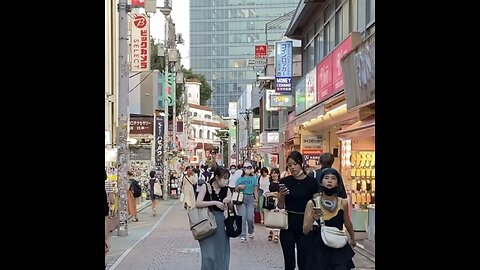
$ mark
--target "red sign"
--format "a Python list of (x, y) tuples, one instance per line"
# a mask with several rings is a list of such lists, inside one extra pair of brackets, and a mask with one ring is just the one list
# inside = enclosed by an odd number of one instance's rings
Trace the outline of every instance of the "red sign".
[(267, 58), (267, 45), (255, 45), (255, 58)]
[(326, 57), (318, 64), (316, 68), (317, 76), (317, 102), (321, 102), (335, 93), (336, 93), (344, 88), (344, 85), (340, 59), (352, 49), (352, 35), (350, 35), (340, 44)]
[(145, 0), (132, 0), (132, 6), (137, 7), (144, 7), (145, 5)]

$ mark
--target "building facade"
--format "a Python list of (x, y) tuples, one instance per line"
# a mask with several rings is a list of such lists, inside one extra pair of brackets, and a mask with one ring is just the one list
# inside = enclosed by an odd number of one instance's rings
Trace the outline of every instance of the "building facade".
[[(288, 138), (297, 137), (293, 141), (294, 148), (302, 152), (308, 165), (315, 168), (319, 166), (319, 157), (324, 152), (331, 152), (335, 157), (334, 167), (341, 173), (349, 198), (353, 226), (359, 245), (375, 255), (375, 72), (375, 0), (311, 0), (300, 2), (288, 27), (285, 36), (302, 41), (302, 78), (292, 86), (295, 90), (295, 110), (280, 125), (280, 132), (285, 134), (282, 144), (287, 145)], [(296, 136), (291, 136), (288, 131), (295, 126)], [(281, 151), (286, 155), (291, 148), (283, 147)]]
[(258, 71), (255, 67), (247, 66), (247, 59), (254, 59), (255, 45), (266, 44), (266, 40), (279, 40), (283, 35), (288, 24), (289, 20), (284, 20), (272, 25), (266, 25), (280, 16), (293, 11), (297, 6), (299, 0), (264, 0), (260, 1), (246, 0), (199, 0), (190, 2), (190, 66), (195, 73), (203, 74), (214, 90), (208, 104), (218, 114), (224, 116), (228, 115), (229, 102), (237, 101), (241, 93), (246, 89), (246, 85), (254, 83)]

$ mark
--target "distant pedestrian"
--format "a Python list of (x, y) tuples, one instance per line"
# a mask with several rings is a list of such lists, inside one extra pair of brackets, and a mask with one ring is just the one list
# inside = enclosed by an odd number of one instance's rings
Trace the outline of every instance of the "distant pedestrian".
[(247, 231), (248, 229), (248, 235), (250, 239), (254, 239), (254, 210), (258, 204), (259, 193), (258, 188), (258, 181), (257, 177), (253, 172), (253, 167), (251, 163), (247, 161), (243, 165), (243, 173), (241, 177), (236, 181), (236, 186), (235, 191), (243, 193), (243, 202), (239, 208), (240, 215), (242, 216), (242, 232), (240, 236), (240, 242), (246, 242), (246, 237)]
[(182, 189), (181, 202), (183, 203), (185, 210), (189, 210), (195, 206), (195, 189), (197, 185), (198, 180), (197, 176), (194, 172), (192, 167), (188, 166), (187, 166), (181, 180), (182, 185)]
[(162, 197), (161, 195), (156, 195), (154, 192), (154, 186), (157, 181), (161, 184), (157, 178), (156, 177), (156, 172), (154, 171), (150, 171), (149, 175), (150, 175), (149, 183), (150, 191), (150, 198), (152, 203), (151, 205), (154, 217), (156, 214), (156, 210)]
[(135, 198), (131, 189), (130, 188), (132, 184), (132, 181), (136, 181), (133, 176), (135, 175), (130, 171), (127, 172), (129, 183), (127, 187), (127, 200), (128, 214), (132, 216), (132, 222), (136, 222), (138, 221), (137, 212), (137, 198)]

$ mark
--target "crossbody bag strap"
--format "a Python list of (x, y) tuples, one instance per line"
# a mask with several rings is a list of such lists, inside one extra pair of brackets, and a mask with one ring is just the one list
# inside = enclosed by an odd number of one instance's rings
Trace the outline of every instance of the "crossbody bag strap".
[(191, 182), (190, 181), (186, 175), (184, 173), (183, 177), (193, 186), (193, 183)]
[[(324, 221), (322, 217), (321, 215), (320, 220), (315, 220), (315, 221), (318, 225), (319, 226), (324, 225)], [(316, 204), (314, 199), (311, 199), (312, 202), (314, 207), (316, 207)]]

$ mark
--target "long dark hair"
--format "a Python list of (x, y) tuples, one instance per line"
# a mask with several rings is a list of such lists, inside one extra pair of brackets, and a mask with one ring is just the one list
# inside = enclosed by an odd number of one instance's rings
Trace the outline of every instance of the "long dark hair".
[(323, 193), (323, 187), (322, 183), (324, 176), (330, 174), (336, 176), (337, 180), (337, 195), (338, 197), (346, 199), (347, 197), (346, 191), (345, 188), (342, 177), (341, 176), (337, 170), (333, 168), (324, 168), (320, 173), (319, 190), (320, 193)]
[(273, 180), (271, 176), (273, 172), (276, 172), (278, 174), (278, 178), (277, 181), (280, 181), (280, 172), (279, 168), (272, 168), (269, 175), (270, 181), (274, 181)]
[[(300, 164), (305, 175), (307, 175), (307, 172), (305, 171), (304, 164), (304, 158), (302, 154), (300, 152), (296, 151), (293, 151), (288, 155), (287, 160), (288, 162), (288, 159), (291, 159), (296, 162), (294, 163)], [(287, 170), (289, 169), (287, 165)]]

